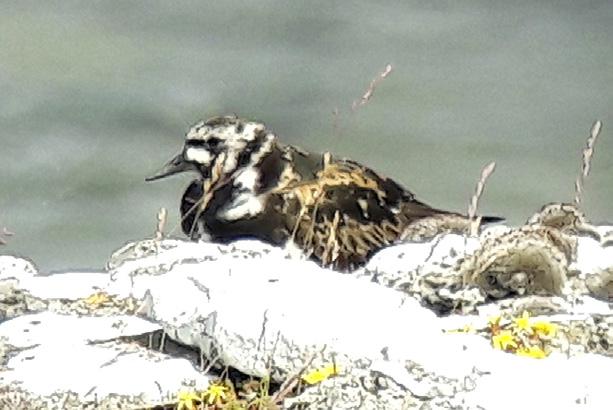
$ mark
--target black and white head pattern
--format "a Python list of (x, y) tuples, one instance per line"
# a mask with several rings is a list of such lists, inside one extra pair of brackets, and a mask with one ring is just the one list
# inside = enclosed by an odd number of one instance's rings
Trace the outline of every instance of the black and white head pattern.
[(195, 124), (187, 133), (183, 154), (185, 161), (192, 163), (200, 172), (205, 180), (211, 177), (213, 167), (221, 171), (220, 179), (231, 179), (230, 183), (234, 186), (232, 200), (220, 212), (219, 217), (231, 221), (254, 215), (261, 211), (262, 205), (261, 200), (255, 196), (256, 187), (260, 172), (257, 166), (265, 155), (271, 152), (276, 136), (265, 128), (264, 124), (256, 122), (242, 120), (235, 117), (218, 117)]

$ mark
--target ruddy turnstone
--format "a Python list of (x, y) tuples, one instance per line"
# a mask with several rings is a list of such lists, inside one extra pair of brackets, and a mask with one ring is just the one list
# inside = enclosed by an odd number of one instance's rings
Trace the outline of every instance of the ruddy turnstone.
[[(375, 251), (402, 240), (418, 240), (430, 238), (441, 232), (466, 232), (470, 222), (465, 215), (433, 208), (417, 200), (413, 194), (394, 181), (355, 161), (333, 157), (328, 153), (321, 154), (309, 153), (297, 147), (280, 143), (276, 135), (260, 123), (231, 116), (213, 118), (196, 124), (188, 131), (182, 151), (168, 162), (160, 172), (146, 179), (152, 181), (185, 171), (194, 171), (199, 177), (190, 183), (181, 200), (182, 230), (192, 239), (204, 238), (219, 242), (228, 242), (239, 238), (252, 237), (277, 245), (292, 243), (313, 260), (341, 271), (350, 271), (364, 264)], [(482, 217), (482, 223), (501, 221), (498, 217)]]

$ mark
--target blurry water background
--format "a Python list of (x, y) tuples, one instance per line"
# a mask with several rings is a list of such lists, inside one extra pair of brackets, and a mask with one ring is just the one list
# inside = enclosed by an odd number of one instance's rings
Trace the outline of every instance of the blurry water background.
[[(427, 203), (448, 209), (465, 210), (482, 167), (492, 160), (498, 164), (481, 200), (481, 211), (506, 217), (516, 225), (549, 201), (571, 201), (585, 140), (595, 119), (605, 123), (593, 160), (593, 171), (586, 184), (585, 210), (594, 221), (613, 220), (613, 7), (612, 1), (319, 1), (75, 1), (20, 1), (0, 2), (0, 223), (16, 233), (0, 252), (28, 256), (45, 271), (72, 268), (101, 268), (111, 252), (127, 241), (153, 235), (158, 208), (169, 207), (169, 228), (176, 226), (178, 200), (190, 177), (186, 175), (147, 185), (143, 180), (180, 149), (186, 129), (199, 119), (230, 112), (263, 121), (285, 140), (319, 152), (327, 150), (360, 160), (403, 183)], [(395, 68), (365, 106), (352, 113), (350, 107), (388, 62)], [(333, 110), (339, 109), (336, 131)]]

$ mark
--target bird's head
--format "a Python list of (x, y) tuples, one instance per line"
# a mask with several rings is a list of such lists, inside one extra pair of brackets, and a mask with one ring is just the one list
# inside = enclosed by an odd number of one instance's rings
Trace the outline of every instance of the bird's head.
[(187, 132), (185, 141), (182, 151), (168, 162), (159, 172), (147, 178), (146, 181), (151, 181), (167, 177), (177, 173), (192, 171), (199, 173), (204, 180), (210, 179), (213, 173), (217, 172), (216, 178), (228, 178), (254, 165), (264, 155), (270, 151), (276, 137), (273, 133), (266, 130), (264, 124), (243, 120), (233, 116), (217, 117), (197, 123)]

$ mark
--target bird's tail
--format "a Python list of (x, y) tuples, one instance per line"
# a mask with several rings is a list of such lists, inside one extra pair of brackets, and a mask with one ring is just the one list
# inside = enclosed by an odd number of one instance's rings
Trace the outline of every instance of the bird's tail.
[(493, 216), (482, 216), (481, 219), (481, 224), (489, 224), (505, 222), (507, 220), (503, 217)]

